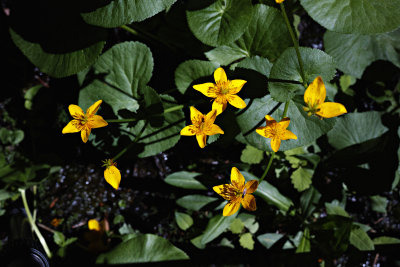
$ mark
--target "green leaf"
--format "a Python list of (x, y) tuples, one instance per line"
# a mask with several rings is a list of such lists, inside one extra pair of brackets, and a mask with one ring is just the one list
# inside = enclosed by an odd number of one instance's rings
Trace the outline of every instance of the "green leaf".
[(385, 236), (381, 236), (373, 239), (374, 246), (375, 245), (383, 245), (396, 244), (400, 244), (400, 239), (392, 237)]
[(251, 56), (253, 57), (246, 58), (238, 63), (236, 67), (239, 68), (250, 69), (258, 72), (266, 76), (267, 77), (269, 77), (272, 66), (272, 65), (267, 58), (265, 58), (258, 56)]
[(351, 230), (349, 239), (350, 243), (358, 249), (362, 251), (371, 251), (375, 249), (374, 246), (374, 244), (366, 232), (359, 228), (355, 228)]
[(6, 145), (7, 144), (16, 145), (21, 142), (24, 138), (24, 133), (23, 131), (18, 129), (14, 130), (10, 130), (6, 128), (1, 128), (0, 131), (0, 141), (1, 143)]
[[(264, 137), (255, 132), (257, 127), (265, 126), (265, 115), (269, 114), (278, 121), (279, 121), (283, 113), (284, 105), (274, 101), (269, 94), (262, 98), (257, 98), (250, 102), (246, 98), (245, 102), (249, 104), (243, 113), (241, 110), (236, 118), (238, 124), (244, 136), (247, 143), (262, 151), (272, 151), (270, 144), (270, 139)], [(309, 145), (319, 137), (329, 131), (335, 123), (335, 118), (327, 120), (321, 120), (314, 116), (308, 116), (303, 109), (303, 102), (299, 102), (295, 101), (290, 101), (288, 111), (291, 121), (288, 130), (292, 131), (298, 138), (297, 140), (285, 140), (281, 142), (280, 151), (289, 150), (298, 147)]]
[(349, 214), (343, 208), (337, 204), (334, 204), (333, 202), (331, 203), (325, 203), (326, 212), (330, 215), (337, 215), (345, 217), (349, 217), (350, 218)]
[(205, 186), (195, 179), (195, 177), (201, 175), (200, 173), (189, 172), (185, 171), (179, 171), (181, 172), (176, 172), (171, 174), (166, 177), (164, 181), (169, 184), (178, 187), (186, 189), (187, 189), (208, 190)]
[(232, 249), (235, 248), (231, 241), (230, 241), (226, 238), (222, 238), (222, 239), (219, 245), (222, 246), (232, 248)]
[[(297, 94), (303, 95), (305, 90), (302, 84), (303, 83), (300, 72), (300, 69), (295, 49), (292, 47), (285, 50), (277, 60), (271, 69), (270, 78), (273, 79), (277, 79), (300, 82), (301, 83), (277, 82), (269, 82), (269, 89), (273, 99), (280, 102), (285, 102), (290, 100)], [(329, 82), (334, 76), (336, 72), (336, 64), (331, 56), (318, 49), (299, 47), (300, 53), (303, 63), (303, 67), (305, 74), (305, 82), (309, 84), (318, 76), (322, 77), (324, 82)]]
[(201, 242), (202, 238), (203, 238), (203, 234), (201, 235), (200, 235), (190, 240), (190, 241), (196, 248), (201, 249), (203, 249), (207, 246)]
[(303, 193), (300, 198), (300, 206), (303, 214), (305, 218), (309, 217), (315, 209), (321, 197), (321, 193), (319, 193), (312, 185), (309, 189), (304, 192)]
[(283, 234), (271, 233), (267, 233), (265, 234), (264, 234), (257, 236), (257, 240), (264, 246), (268, 249), (270, 248), (279, 240), (284, 236)]
[(64, 234), (60, 232), (56, 231), (55, 231), (53, 235), (53, 239), (56, 244), (61, 247), (63, 247), (64, 246), (65, 238)]
[(309, 15), (317, 22), (326, 28), (335, 32), (369, 34), (388, 32), (394, 30), (400, 26), (400, 0), (382, 0), (378, 1), (360, 0), (321, 0), (317, 1), (311, 0), (300, 0), (300, 2)]
[(304, 168), (300, 167), (292, 173), (291, 178), (292, 183), (296, 189), (300, 192), (301, 192), (309, 188), (312, 182), (311, 179), (313, 175), (313, 171), (312, 169)]
[(176, 203), (180, 206), (187, 209), (191, 210), (198, 211), (202, 208), (208, 204), (217, 200), (218, 200), (218, 198), (200, 195), (187, 195), (176, 200)]
[(371, 206), (372, 210), (379, 213), (383, 213), (386, 214), (387, 212), (386, 208), (387, 208), (388, 201), (386, 197), (382, 197), (382, 196), (377, 195), (375, 196), (370, 196), (371, 202)]
[(17, 33), (10, 29), (11, 37), (15, 44), (31, 62), (43, 72), (51, 76), (58, 78), (69, 76), (77, 73), (85, 69), (93, 63), (101, 52), (105, 43), (104, 41), (97, 42), (85, 48), (65, 53), (51, 53), (44, 50), (39, 43), (34, 43), (24, 39)]
[(25, 100), (24, 107), (29, 110), (32, 110), (33, 99), (38, 92), (43, 86), (44, 85), (38, 84), (40, 85), (36, 85), (28, 89), (25, 94), (24, 97)]
[(254, 241), (251, 233), (246, 233), (242, 235), (241, 234), (239, 241), (240, 245), (244, 248), (249, 250), (253, 250), (254, 248)]
[(0, 189), (0, 201), (3, 201), (13, 197), (15, 194), (16, 193), (9, 192), (4, 189)]
[(104, 81), (96, 80), (81, 90), (79, 96), (79, 105), (88, 107), (98, 100), (101, 99), (112, 107), (115, 114), (121, 109), (126, 109), (135, 113), (140, 106), (135, 98), (139, 98), (139, 88), (145, 87), (152, 75), (153, 65), (153, 58), (150, 49), (144, 44), (137, 42), (125, 42), (115, 45), (101, 56), (93, 66), (95, 74), (106, 74)]
[(234, 234), (239, 234), (243, 231), (244, 227), (244, 223), (239, 219), (238, 218), (234, 219), (230, 226), (230, 231)]
[(356, 78), (350, 75), (342, 75), (340, 78), (340, 86), (343, 92), (348, 95), (353, 96), (354, 96), (355, 92), (351, 89), (350, 90), (350, 86), (354, 85), (356, 82)]
[(243, 34), (250, 23), (253, 14), (253, 10), (251, 0), (217, 0), (217, 1), (204, 9), (192, 11), (187, 11), (187, 18), (189, 27), (195, 36), (204, 43), (212, 46), (216, 46), (230, 43), (238, 39)]
[[(180, 138), (179, 134), (181, 130), (185, 126), (184, 121), (184, 114), (182, 110), (176, 110), (172, 112), (164, 113), (164, 120), (160, 127), (155, 127), (151, 126), (151, 124), (146, 127), (137, 145), (143, 145), (143, 151), (137, 155), (142, 158), (152, 156), (162, 152), (174, 146), (178, 142)], [(132, 135), (128, 135), (133, 142), (135, 136), (136, 136), (140, 133), (146, 122), (143, 120), (139, 120), (131, 129), (129, 126), (125, 126)], [(164, 110), (173, 107), (177, 105), (175, 100), (171, 97), (167, 95), (160, 95), (162, 102)], [(124, 129), (123, 126), (120, 128)]]
[[(269, 204), (276, 206), (278, 208), (285, 214), (293, 204), (293, 202), (288, 198), (282, 195), (278, 190), (278, 189), (264, 180), (259, 185), (257, 189), (254, 194), (255, 195), (262, 198), (265, 201)], [(242, 171), (242, 175), (245, 177), (246, 181), (253, 180), (259, 180), (258, 178), (248, 172)]]
[(375, 111), (367, 111), (369, 112), (357, 113), (351, 113), (341, 117), (337, 119), (337, 122), (334, 128), (327, 134), (329, 143), (337, 149), (341, 149), (352, 145), (361, 143), (374, 138), (381, 136), (387, 129), (381, 122), (381, 117), (379, 112)]
[(222, 65), (227, 65), (238, 59), (254, 56), (259, 56), (267, 58), (271, 61), (275, 61), (284, 50), (293, 44), (283, 18), (280, 12), (274, 8), (262, 4), (254, 5), (254, 14), (248, 28), (238, 40), (233, 43), (218, 47), (206, 53), (207, 58)]
[(399, 55), (400, 43), (400, 29), (395, 31), (387, 33), (374, 35), (346, 34), (328, 31), (324, 34), (324, 44), (327, 53), (333, 57), (336, 61), (339, 69), (345, 73), (350, 74), (360, 79), (364, 71), (372, 62), (379, 60), (386, 60), (392, 62), (395, 66), (400, 67), (400, 59)]
[(311, 251), (310, 236), (310, 232), (309, 228), (305, 228), (301, 239), (299, 244), (296, 250), (296, 253), (306, 253)]
[(150, 234), (143, 234), (130, 239), (116, 246), (113, 250), (99, 255), (96, 260), (96, 264), (117, 264), (138, 263), (155, 262), (175, 260), (184, 260), (189, 259), (186, 253), (174, 246), (167, 240), (158, 236)]
[(211, 62), (199, 60), (189, 60), (180, 64), (175, 71), (175, 83), (179, 91), (180, 91), (183, 95), (192, 83), (194, 81), (202, 77), (208, 77), (212, 75), (215, 70), (220, 66)]
[(179, 228), (185, 231), (193, 225), (193, 220), (191, 216), (185, 213), (177, 212), (175, 212), (175, 218), (177, 225), (178, 223)]
[(243, 222), (244, 226), (248, 229), (250, 233), (254, 234), (259, 228), (259, 224), (260, 223), (256, 222), (255, 215), (245, 213), (241, 213), (238, 215), (238, 219), (239, 219)]
[(258, 164), (262, 161), (264, 154), (264, 152), (260, 150), (249, 145), (246, 146), (246, 147), (242, 152), (240, 159), (242, 162), (250, 164)]
[(206, 244), (210, 242), (216, 238), (221, 234), (231, 225), (232, 221), (236, 218), (237, 214), (236, 212), (234, 215), (229, 216), (217, 215), (210, 219), (210, 220), (202, 236), (201, 242), (202, 244)]
[(81, 14), (85, 21), (90, 24), (107, 28), (113, 28), (117, 27), (134, 22), (142, 21), (153, 16), (158, 13), (162, 11), (170, 8), (177, 0), (116, 0), (111, 2), (107, 5), (99, 8), (94, 11), (89, 13), (85, 13)]

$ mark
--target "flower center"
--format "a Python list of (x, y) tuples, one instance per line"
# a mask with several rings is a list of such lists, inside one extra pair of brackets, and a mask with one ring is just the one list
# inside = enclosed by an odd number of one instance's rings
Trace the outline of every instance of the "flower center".
[(230, 85), (229, 81), (225, 82), (221, 82), (216, 85), (218, 86), (220, 90), (220, 94), (224, 95), (229, 94), (230, 90)]

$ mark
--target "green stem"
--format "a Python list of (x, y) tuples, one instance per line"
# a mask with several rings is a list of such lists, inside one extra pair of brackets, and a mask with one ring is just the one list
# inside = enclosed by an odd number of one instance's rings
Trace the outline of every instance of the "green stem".
[(111, 123), (118, 123), (133, 122), (138, 120), (135, 118), (131, 118), (129, 119), (116, 119), (106, 120), (106, 122)]
[(284, 5), (284, 3), (281, 3), (280, 5), (282, 13), (291, 37), (293, 42), (298, 60), (300, 69), (300, 74), (302, 78), (302, 83), (305, 88), (307, 88), (307, 84), (305, 78), (305, 74), (301, 57), (299, 49), (299, 44), (297, 36), (295, 36), (295, 35), (289, 21)]
[[(119, 123), (134, 122), (138, 120), (135, 118), (131, 118), (129, 119), (117, 119), (105, 120), (109, 123)], [(163, 113), (165, 114), (168, 113), (178, 110), (182, 110), (180, 109), (184, 108), (184, 105), (178, 105), (176, 106), (175, 106), (165, 109)]]
[(267, 174), (272, 164), (273, 159), (275, 155), (275, 152), (273, 151), (269, 160), (267, 167), (264, 172), (262, 176), (259, 181), (259, 184), (263, 181)]
[(52, 256), (51, 252), (44, 238), (40, 232), (40, 231), (35, 223), (29, 208), (26, 197), (25, 189), (18, 188), (21, 195), (23, 203), (28, 219), (29, 222), (33, 231), (34, 231), (38, 238), (40, 242), (43, 247), (48, 258), (51, 258)]
[(178, 110), (182, 110), (180, 109), (184, 108), (184, 105), (178, 105), (176, 106), (175, 106), (168, 108), (164, 110), (164, 114), (172, 112)]
[(135, 30), (125, 25), (123, 25), (119, 27), (134, 35), (139, 36), (139, 33)]
[(284, 113), (283, 111), (282, 119), (286, 117), (289, 105), (289, 101), (285, 102)]
[(130, 144), (121, 151), (115, 156), (114, 156), (112, 160), (114, 161), (114, 162), (130, 149), (139, 139), (143, 133), (148, 124), (148, 122), (147, 120), (137, 136), (135, 138), (132, 142), (131, 144)]

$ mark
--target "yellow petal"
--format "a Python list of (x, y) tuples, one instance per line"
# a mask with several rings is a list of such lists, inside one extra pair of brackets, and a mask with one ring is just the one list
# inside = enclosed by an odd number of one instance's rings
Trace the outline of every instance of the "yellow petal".
[(223, 210), (223, 216), (230, 216), (236, 213), (240, 207), (240, 202), (238, 201), (233, 201), (235, 202), (230, 202), (227, 204), (225, 206)]
[(89, 126), (91, 128), (98, 128), (107, 126), (109, 124), (101, 117), (103, 116), (95, 115), (90, 119)]
[(86, 114), (91, 115), (97, 114), (95, 113), (98, 111), (99, 107), (102, 102), (102, 100), (99, 100), (96, 102), (91, 106), (87, 109)]
[(283, 118), (278, 124), (284, 129), (285, 129), (289, 126), (290, 122), (290, 119), (287, 117)]
[(275, 119), (271, 116), (270, 115), (266, 115), (265, 117), (266, 121), (266, 127), (271, 126), (277, 123)]
[(224, 132), (218, 125), (214, 124), (212, 124), (212, 125), (204, 130), (204, 133), (207, 135), (224, 134)]
[(266, 138), (272, 138), (272, 135), (267, 131), (265, 130), (269, 127), (260, 127), (256, 129), (256, 132), (260, 135)]
[(180, 134), (184, 136), (192, 136), (196, 134), (197, 130), (197, 129), (194, 125), (190, 125), (185, 127), (181, 130)]
[(274, 0), (277, 1), (275, 2), (279, 4), (285, 1), (283, 0)]
[(82, 129), (82, 125), (81, 125), (79, 120), (74, 120), (76, 119), (72, 120), (63, 128), (62, 132), (63, 134), (70, 133), (74, 133), (78, 132)]
[(320, 104), (324, 102), (326, 97), (326, 89), (322, 79), (319, 75), (308, 87), (305, 92), (304, 96), (304, 100), (307, 104), (308, 106), (313, 107)]
[(235, 198), (236, 198), (235, 192), (235, 188), (230, 184), (222, 184), (224, 185), (215, 186), (214, 185), (213, 190), (225, 199), (227, 200), (231, 200)]
[(210, 124), (210, 125), (213, 124), (216, 118), (217, 114), (217, 110), (213, 109), (205, 116), (205, 123)]
[(105, 179), (113, 188), (117, 190), (119, 187), (120, 182), (121, 180), (121, 176), (120, 172), (117, 167), (113, 166), (110, 166), (105, 169), (104, 174)]
[(278, 137), (273, 137), (271, 140), (271, 147), (274, 152), (277, 152), (278, 151), (280, 147), (281, 139), (277, 138)]
[(204, 148), (206, 145), (206, 140), (207, 136), (204, 134), (197, 134), (196, 137), (197, 140), (200, 147), (200, 148)]
[(81, 133), (81, 137), (83, 142), (86, 143), (88, 140), (89, 136), (91, 132), (91, 128), (87, 127), (87, 125), (86, 125), (82, 128)]
[(219, 68), (215, 70), (214, 75), (215, 82), (218, 83), (226, 82), (227, 81), (227, 77), (225, 72), (223, 68), (219, 67)]
[(214, 84), (212, 83), (205, 83), (203, 84), (193, 85), (193, 88), (208, 97), (215, 98), (217, 97), (216, 92), (217, 89), (216, 89)]
[(257, 190), (258, 185), (258, 181), (256, 180), (250, 180), (252, 181), (248, 181), (245, 185), (245, 188), (246, 194), (250, 194), (254, 192), (255, 192), (256, 188)]
[(76, 119), (80, 119), (84, 117), (86, 115), (83, 112), (83, 111), (79, 106), (72, 104), (68, 107), (70, 113), (72, 117)]
[(237, 108), (239, 108), (241, 109), (246, 107), (246, 104), (239, 96), (235, 95), (230, 95), (228, 96), (227, 97), (227, 101), (233, 106)]
[(245, 179), (243, 176), (236, 167), (233, 167), (231, 170), (231, 182), (234, 187), (238, 189), (242, 192), (244, 188), (245, 180)]
[(324, 103), (323, 103), (318, 106), (319, 110), (319, 111), (316, 112), (316, 116), (317, 115), (324, 118), (330, 118), (334, 117), (347, 113), (347, 111), (343, 104), (332, 102), (326, 102)]
[(200, 112), (193, 106), (191, 106), (190, 109), (190, 117), (193, 124), (196, 124), (196, 122), (201, 121), (202, 121), (202, 120), (204, 116), (201, 112)]
[(283, 140), (293, 139), (297, 139), (297, 136), (292, 132), (290, 130), (286, 130), (282, 139)]
[(213, 103), (212, 105), (212, 109), (215, 110), (217, 110), (217, 115), (221, 114), (226, 108), (227, 106), (227, 102), (224, 97), (222, 98), (216, 98)]
[(88, 221), (88, 226), (89, 230), (100, 231), (101, 231), (101, 227), (99, 222), (97, 220), (93, 219), (92, 219)]
[(241, 199), (241, 203), (245, 209), (251, 211), (255, 211), (256, 209), (256, 201), (254, 196), (250, 194), (246, 194), (242, 200)]
[(247, 81), (243, 80), (235, 79), (236, 80), (231, 80), (230, 83), (230, 87), (229, 94), (237, 94), (242, 88)]

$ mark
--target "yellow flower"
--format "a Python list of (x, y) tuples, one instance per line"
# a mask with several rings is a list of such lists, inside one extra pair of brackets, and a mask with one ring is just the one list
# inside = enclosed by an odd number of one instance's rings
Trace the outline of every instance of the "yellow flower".
[(103, 167), (107, 167), (106, 168), (104, 171), (104, 175), (105, 179), (113, 188), (117, 190), (119, 187), (119, 186), (121, 179), (121, 174), (119, 170), (116, 166), (117, 165), (112, 159), (108, 159), (103, 161)]
[(258, 181), (254, 180), (249, 181), (245, 184), (245, 179), (236, 167), (233, 167), (231, 171), (231, 184), (225, 184), (213, 187), (213, 190), (220, 195), (225, 199), (229, 201), (225, 206), (223, 210), (223, 216), (228, 216), (232, 215), (237, 212), (241, 203), (244, 208), (250, 211), (256, 211), (256, 202), (254, 197), (251, 193), (255, 192), (258, 186)]
[(102, 231), (102, 228), (99, 222), (95, 219), (92, 219), (88, 221), (88, 226), (89, 230), (93, 230), (98, 232)]
[(265, 116), (266, 122), (266, 126), (264, 127), (260, 127), (256, 129), (256, 132), (264, 137), (269, 138), (271, 138), (271, 147), (274, 152), (278, 151), (280, 146), (281, 140), (293, 139), (297, 139), (297, 136), (286, 128), (289, 126), (290, 120), (290, 119), (286, 117), (281, 120), (280, 122), (276, 122), (271, 116), (267, 115)]
[(274, 0), (277, 1), (275, 2), (279, 4), (285, 1), (283, 0)]
[(214, 73), (214, 77), (216, 84), (212, 83), (207, 83), (195, 85), (194, 84), (193, 88), (199, 91), (208, 97), (215, 98), (213, 103), (212, 108), (217, 110), (217, 115), (221, 114), (226, 108), (228, 102), (233, 106), (237, 108), (245, 108), (246, 104), (240, 97), (236, 95), (242, 88), (247, 81), (238, 79), (234, 80), (228, 80), (225, 71), (221, 68), (216, 69)]
[(204, 115), (195, 108), (196, 107), (190, 106), (190, 117), (193, 124), (185, 127), (181, 130), (180, 134), (184, 136), (191, 136), (196, 135), (196, 138), (200, 147), (201, 148), (205, 148), (207, 135), (224, 134), (224, 132), (218, 125), (214, 124), (217, 115), (217, 111), (213, 109), (206, 115)]
[(304, 111), (308, 112), (309, 117), (314, 114), (321, 118), (330, 118), (338, 116), (348, 112), (342, 104), (333, 102), (324, 102), (326, 97), (326, 89), (322, 79), (319, 75), (308, 87), (305, 92), (304, 96), (304, 100), (308, 107), (303, 107)]
[(102, 100), (99, 100), (87, 109), (86, 114), (84, 114), (82, 109), (78, 106), (73, 104), (69, 105), (69, 111), (71, 115), (74, 119), (69, 122), (63, 129), (62, 132), (63, 134), (68, 133), (73, 133), (81, 131), (81, 137), (83, 142), (86, 143), (88, 140), (92, 128), (98, 128), (107, 126), (109, 124), (100, 116), (95, 114), (98, 110)]

